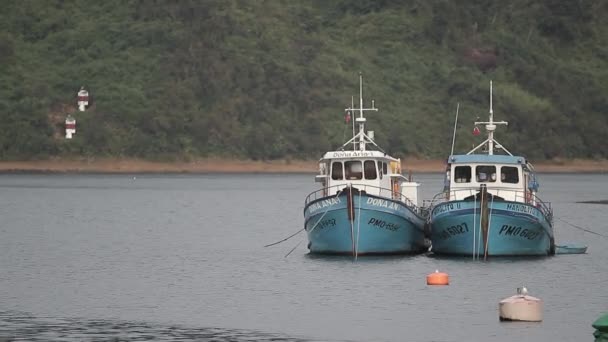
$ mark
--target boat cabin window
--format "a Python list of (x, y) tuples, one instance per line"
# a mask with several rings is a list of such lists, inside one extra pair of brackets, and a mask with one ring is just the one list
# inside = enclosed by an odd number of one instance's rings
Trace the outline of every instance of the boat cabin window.
[(342, 163), (340, 162), (334, 162), (332, 163), (332, 167), (331, 174), (332, 180), (342, 180), (343, 178), (343, 172)]
[(476, 181), (479, 183), (491, 182), (495, 182), (496, 180), (496, 167), (492, 165), (480, 165), (476, 167)]
[(513, 184), (519, 183), (518, 167), (510, 167), (504, 166), (502, 167), (501, 168), (501, 181), (504, 183), (515, 183)]
[(364, 165), (365, 179), (376, 179), (377, 177), (376, 167), (376, 163), (372, 160), (368, 160), (364, 162)]
[(378, 174), (380, 179), (384, 178), (383, 177), (382, 164), (384, 164), (380, 161), (377, 162), (378, 170)]
[(471, 182), (471, 167), (469, 166), (457, 166), (455, 167), (454, 176), (454, 181), (457, 183), (467, 183)]
[(388, 164), (385, 162), (383, 162), (382, 169), (382, 173), (386, 175), (387, 173), (388, 175)]
[(361, 161), (346, 161), (344, 167), (345, 165), (345, 169), (346, 179), (349, 180), (361, 180), (363, 177), (363, 170)]

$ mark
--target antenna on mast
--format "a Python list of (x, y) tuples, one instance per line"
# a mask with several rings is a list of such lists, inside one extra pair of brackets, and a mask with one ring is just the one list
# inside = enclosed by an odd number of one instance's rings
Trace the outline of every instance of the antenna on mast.
[(502, 149), (510, 155), (512, 155), (506, 148), (494, 140), (493, 134), (497, 127), (497, 125), (508, 125), (508, 122), (504, 121), (495, 122), (493, 119), (493, 115), (492, 82), (490, 79), (490, 102), (489, 117), (489, 121), (485, 122), (475, 122), (475, 125), (485, 124), (485, 128), (488, 133), (488, 138), (483, 142), (472, 150), (467, 153), (468, 154), (472, 153), (482, 146), (487, 143), (488, 147), (488, 155), (494, 155), (494, 144), (496, 143), (498, 147)]
[[(492, 89), (493, 91), (492, 84), (492, 80), (490, 80), (490, 108), (489, 112), (492, 117), (493, 115), (493, 102)], [(492, 122), (492, 119), (491, 120)]]
[[(372, 100), (372, 108), (364, 108), (363, 105), (362, 77), (362, 73), (360, 71), (359, 76), (359, 83), (360, 81), (359, 92), (360, 97), (359, 100), (359, 108), (354, 108), (354, 100), (351, 96), (351, 107), (344, 109), (348, 112), (352, 112), (354, 114), (357, 110), (359, 113), (359, 117), (356, 117), (353, 121), (353, 138), (344, 144), (343, 147), (353, 143), (353, 150), (365, 151), (368, 143), (375, 145), (379, 150), (380, 148), (365, 132), (365, 125), (366, 119), (363, 115), (363, 111), (378, 111), (378, 109), (374, 107), (374, 103)], [(355, 121), (359, 126), (359, 132), (355, 134)]]
[[(356, 113), (352, 112), (352, 132), (353, 138), (355, 135), (355, 114)], [(351, 112), (354, 107), (354, 96), (351, 96), (351, 104), (350, 111), (351, 109)], [(356, 150), (356, 143), (354, 139), (353, 140), (353, 150)]]
[(456, 115), (455, 120), (453, 133), (453, 137), (451, 151), (450, 155), (453, 155), (454, 151), (454, 147), (455, 141), (456, 131), (458, 119), (459, 107), (459, 103), (457, 103)]

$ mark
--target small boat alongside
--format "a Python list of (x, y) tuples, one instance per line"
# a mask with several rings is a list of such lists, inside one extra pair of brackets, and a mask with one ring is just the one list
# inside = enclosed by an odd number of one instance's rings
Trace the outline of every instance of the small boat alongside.
[[(385, 153), (374, 141), (374, 131), (365, 131), (364, 111), (377, 111), (373, 104), (371, 108), (363, 108), (362, 80), (360, 75), (359, 108), (346, 108), (347, 116), (359, 114), (353, 122), (353, 137), (336, 150), (326, 152), (319, 162), (319, 173), (315, 178), (321, 185), (320, 189), (306, 196), (304, 209), (305, 227), (309, 241), (308, 246), (311, 253), (328, 254), (351, 254), (355, 256), (369, 254), (397, 254), (418, 253), (426, 250), (424, 225), (426, 220), (424, 212), (418, 204), (418, 188), (420, 184), (406, 178), (401, 172), (401, 161)], [(358, 127), (358, 131), (355, 135), (355, 123)]]
[[(435, 196), (429, 208), (429, 234), (432, 245), (431, 249), (434, 254), (459, 255), (478, 257), (497, 256), (538, 256), (555, 254), (555, 247), (553, 225), (553, 213), (550, 203), (542, 201), (538, 196), (539, 184), (532, 165), (523, 156), (514, 156), (502, 145), (494, 139), (494, 132), (498, 125), (508, 125), (505, 121), (494, 122), (492, 106), (492, 86), (490, 82), (490, 103), (489, 120), (485, 122), (475, 122), (475, 125), (484, 125), (489, 138), (466, 154), (448, 156), (444, 190)], [(485, 152), (475, 153), (483, 147)], [(503, 153), (495, 155), (495, 149)]]
[(556, 245), (556, 254), (585, 254), (587, 250), (587, 246), (581, 245), (570, 244), (567, 244), (563, 245)]

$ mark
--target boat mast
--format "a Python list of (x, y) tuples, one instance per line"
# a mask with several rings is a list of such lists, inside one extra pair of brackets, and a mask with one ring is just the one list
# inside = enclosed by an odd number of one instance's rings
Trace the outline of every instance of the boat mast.
[(494, 121), (493, 118), (492, 88), (492, 81), (490, 81), (490, 102), (489, 117), (489, 121), (485, 122), (475, 122), (474, 125), (485, 125), (485, 128), (488, 133), (488, 137), (486, 140), (466, 154), (471, 154), (480, 147), (487, 143), (488, 147), (488, 154), (493, 156), (494, 152), (494, 147), (496, 143), (497, 148), (501, 148), (510, 155), (512, 154), (495, 140), (493, 134), (497, 127), (497, 125), (508, 125), (508, 122), (504, 121)]
[[(352, 113), (351, 117), (352, 117), (352, 135), (354, 138), (355, 134), (355, 113)], [(351, 96), (351, 108), (354, 108), (354, 96)], [(353, 138), (353, 150), (356, 150), (356, 142)]]
[(458, 118), (459, 107), (459, 103), (457, 103), (456, 115), (455, 120), (454, 127), (452, 144), (450, 156), (452, 156), (454, 151), (454, 147), (455, 141), (456, 133)]
[[(371, 143), (377, 146), (372, 139), (367, 136), (365, 132), (365, 125), (366, 119), (363, 114), (364, 111), (379, 111), (374, 105), (374, 101), (373, 100), (371, 108), (363, 108), (362, 81), (362, 75), (360, 72), (359, 76), (360, 86), (360, 91), (359, 108), (354, 108), (351, 102), (351, 107), (344, 110), (347, 112), (352, 112), (353, 114), (357, 111), (359, 112), (359, 116), (355, 120), (359, 127), (359, 131), (356, 135), (354, 134), (352, 139), (343, 145), (343, 147), (351, 143), (353, 144), (353, 150), (357, 150), (357, 146), (359, 151), (366, 151), (366, 143)], [(353, 134), (354, 132), (354, 126), (353, 128)]]
[(360, 86), (360, 97), (359, 102), (360, 116), (356, 120), (359, 125), (359, 149), (362, 151), (366, 150), (365, 149), (365, 144), (364, 135), (362, 134), (364, 131), (365, 122), (366, 120), (363, 115), (363, 107), (362, 86), (362, 76), (360, 72), (359, 76)]

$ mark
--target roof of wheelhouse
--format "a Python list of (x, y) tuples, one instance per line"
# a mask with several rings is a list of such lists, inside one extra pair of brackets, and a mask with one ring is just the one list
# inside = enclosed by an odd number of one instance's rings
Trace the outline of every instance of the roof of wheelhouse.
[(448, 160), (448, 163), (455, 164), (480, 163), (505, 164), (519, 164), (526, 165), (526, 160), (523, 156), (500, 155), (473, 154), (472, 154), (466, 155), (451, 155)]

